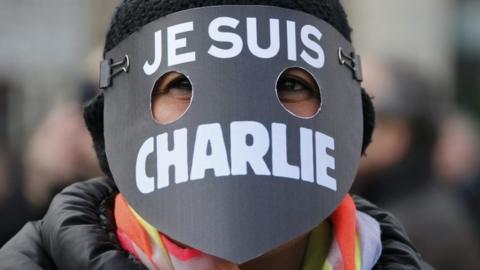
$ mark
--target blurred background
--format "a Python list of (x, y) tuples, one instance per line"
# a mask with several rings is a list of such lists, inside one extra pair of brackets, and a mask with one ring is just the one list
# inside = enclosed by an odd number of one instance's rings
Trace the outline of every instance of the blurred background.
[[(353, 29), (354, 45), (363, 58), (365, 79), (364, 86), (373, 97), (377, 113), (377, 125), (372, 144), (363, 158), (353, 190), (399, 217), (424, 258), (438, 269), (480, 269), (480, 154), (479, 150), (480, 98), (480, 0), (406, 0), (400, 1), (378, 0), (343, 0)], [(33, 1), (21, 0), (0, 0), (0, 221), (0, 247), (28, 220), (41, 217), (54, 194), (70, 183), (100, 175), (91, 141), (82, 119), (81, 104), (97, 93), (98, 69), (106, 30), (117, 0), (86, 0), (78, 1), (56, 0)]]

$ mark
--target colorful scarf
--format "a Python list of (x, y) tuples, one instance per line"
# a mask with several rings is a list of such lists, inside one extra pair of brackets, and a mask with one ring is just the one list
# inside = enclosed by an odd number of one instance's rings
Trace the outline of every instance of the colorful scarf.
[[(376, 220), (364, 213), (356, 210), (355, 205), (351, 197), (347, 195), (339, 206), (327, 220), (332, 224), (333, 230), (332, 240), (325, 261), (320, 258), (324, 258), (321, 244), (325, 237), (323, 228), (319, 226), (310, 232), (306, 252), (301, 270), (357, 270), (372, 269), (380, 256), (382, 249), (379, 224)], [(150, 270), (199, 270), (232, 269), (232, 263), (189, 247), (182, 247), (158, 231), (139, 216), (128, 204), (122, 194), (116, 196), (114, 213), (117, 226), (117, 236), (123, 249), (133, 254)]]

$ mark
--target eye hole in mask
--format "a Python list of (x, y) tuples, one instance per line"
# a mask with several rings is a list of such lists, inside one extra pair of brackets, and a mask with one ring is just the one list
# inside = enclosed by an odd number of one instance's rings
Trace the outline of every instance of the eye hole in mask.
[(283, 108), (287, 110), (290, 113), (297, 117), (307, 119), (314, 117), (320, 111), (321, 105), (321, 94), (317, 82), (309, 72), (301, 68), (293, 67), (294, 68), (289, 68), (282, 72), (277, 81), (276, 86), (276, 91), (277, 97)]
[(164, 124), (169, 124), (174, 122), (181, 118), (187, 111), (191, 103), (193, 95), (193, 91), (191, 81), (183, 74), (175, 71), (171, 71), (161, 76), (157, 81), (152, 91), (151, 100), (151, 108), (152, 116), (157, 123)]

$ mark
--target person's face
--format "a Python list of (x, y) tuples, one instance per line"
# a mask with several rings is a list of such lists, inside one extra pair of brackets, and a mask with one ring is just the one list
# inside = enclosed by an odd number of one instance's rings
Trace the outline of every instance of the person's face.
[[(320, 107), (321, 99), (318, 86), (314, 79), (309, 73), (302, 69), (298, 68), (289, 68), (280, 77), (277, 83), (277, 94), (278, 98), (285, 108), (293, 114), (299, 117), (306, 118), (314, 116), (318, 111)], [(190, 104), (192, 97), (192, 86), (187, 77), (180, 73), (176, 72), (170, 72), (163, 76), (156, 84), (152, 94), (152, 113), (155, 120), (162, 124), (167, 124), (173, 122), (182, 116)]]

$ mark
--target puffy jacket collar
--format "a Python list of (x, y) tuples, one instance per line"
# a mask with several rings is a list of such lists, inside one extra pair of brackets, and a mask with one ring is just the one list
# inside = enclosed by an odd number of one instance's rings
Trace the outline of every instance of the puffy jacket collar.
[(114, 195), (118, 192), (113, 180), (104, 179), (95, 179), (70, 186), (55, 197), (51, 204), (43, 222), (41, 233), (45, 248), (55, 263), (58, 269), (147, 269), (129, 254), (121, 249), (114, 233), (115, 225), (112, 212)]
[[(22, 265), (24, 269), (146, 269), (129, 253), (121, 249), (114, 233), (116, 229), (112, 213), (114, 196), (119, 192), (111, 179), (100, 178), (74, 184), (64, 190), (55, 197), (46, 215), (42, 221), (28, 224), (10, 241), (0, 251), (0, 259), (3, 265), (0, 269), (17, 269), (16, 266)], [(389, 213), (358, 197), (353, 196), (357, 209), (375, 218), (381, 225), (383, 252), (374, 269), (432, 269), (422, 259), (408, 239), (399, 222)]]

